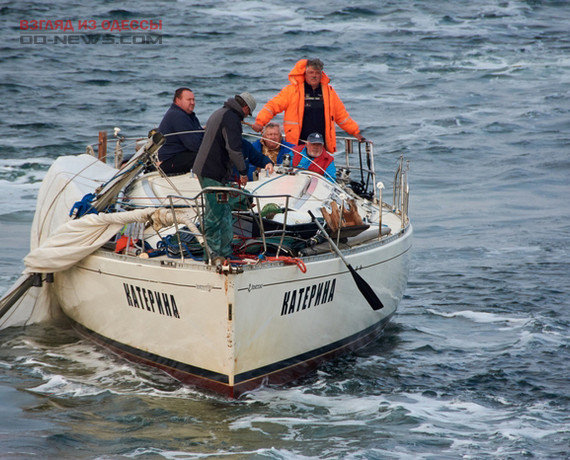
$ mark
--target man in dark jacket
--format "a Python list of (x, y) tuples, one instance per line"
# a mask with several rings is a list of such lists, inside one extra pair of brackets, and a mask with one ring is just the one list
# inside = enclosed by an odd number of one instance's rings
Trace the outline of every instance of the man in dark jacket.
[[(194, 171), (197, 175), (202, 188), (225, 186), (231, 176), (233, 167), (238, 170), (242, 184), (247, 182), (247, 169), (242, 150), (242, 120), (253, 113), (256, 106), (256, 101), (250, 93), (245, 92), (228, 99), (222, 108), (214, 112), (210, 117), (206, 125), (206, 130), (193, 167)], [(233, 236), (232, 216), (230, 204), (223, 198), (223, 194), (215, 193), (205, 193), (205, 199), (204, 232), (209, 249), (212, 262), (217, 265), (221, 265), (222, 261), (232, 254), (231, 243)]]
[[(164, 116), (157, 130), (166, 136), (166, 142), (160, 149), (158, 154), (161, 170), (167, 174), (179, 174), (189, 172), (192, 168), (203, 137), (203, 128), (194, 112), (195, 102), (194, 92), (187, 88), (178, 88), (175, 92), (172, 104)], [(168, 135), (172, 133), (187, 132), (191, 133)]]

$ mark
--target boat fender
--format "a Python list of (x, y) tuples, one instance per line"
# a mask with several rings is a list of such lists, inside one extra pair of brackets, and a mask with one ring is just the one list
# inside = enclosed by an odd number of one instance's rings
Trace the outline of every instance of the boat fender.
[(276, 214), (280, 214), (284, 212), (283, 211), (280, 206), (275, 203), (267, 203), (263, 208), (260, 213), (261, 217), (269, 219), (273, 219), (274, 218)]

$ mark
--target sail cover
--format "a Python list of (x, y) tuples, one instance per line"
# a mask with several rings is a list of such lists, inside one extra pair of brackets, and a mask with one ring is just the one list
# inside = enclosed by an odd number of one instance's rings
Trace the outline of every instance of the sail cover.
[[(145, 222), (155, 210), (147, 209), (108, 214), (88, 214), (74, 221), (68, 214), (75, 203), (88, 193), (92, 193), (116, 175), (117, 170), (88, 155), (84, 154), (76, 156), (63, 156), (58, 158), (50, 168), (39, 190), (36, 211), (31, 229), (30, 252), (24, 259), (26, 267), (24, 274), (2, 299), (0, 321), (0, 329), (12, 326), (19, 326), (50, 319), (57, 313), (49, 291), (50, 283), (43, 283), (42, 287), (35, 287), (26, 288), (26, 281), (34, 273), (52, 273), (67, 269), (102, 246), (128, 222)], [(16, 301), (14, 294), (20, 292)]]

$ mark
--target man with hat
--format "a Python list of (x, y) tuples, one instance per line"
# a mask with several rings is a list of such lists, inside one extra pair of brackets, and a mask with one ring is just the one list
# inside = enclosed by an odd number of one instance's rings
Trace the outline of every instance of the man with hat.
[(334, 158), (325, 149), (323, 136), (319, 133), (310, 133), (307, 139), (307, 143), (299, 145), (293, 148), (294, 151), (293, 166), (302, 169), (307, 169), (325, 176), (330, 182), (336, 182), (336, 167), (334, 163)]
[[(211, 187), (224, 187), (230, 179), (234, 165), (240, 175), (240, 183), (247, 183), (247, 169), (242, 150), (242, 120), (246, 117), (252, 115), (256, 105), (255, 98), (247, 91), (227, 100), (222, 107), (213, 113), (207, 122), (203, 140), (201, 144), (192, 170), (198, 177), (202, 188)], [(223, 194), (215, 193), (205, 193), (205, 199), (204, 232), (212, 261), (217, 265), (221, 265), (222, 261), (232, 255), (231, 243), (233, 238), (231, 207), (228, 201), (223, 199)]]

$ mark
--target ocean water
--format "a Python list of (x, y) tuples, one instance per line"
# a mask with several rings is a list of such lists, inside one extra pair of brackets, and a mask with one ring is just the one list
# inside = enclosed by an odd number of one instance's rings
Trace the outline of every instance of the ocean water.
[[(196, 92), (198, 117), (203, 121), (228, 97), (245, 90), (254, 93), (260, 107), (287, 83), (287, 74), (299, 58), (321, 57), (334, 86), (366, 137), (375, 141), (378, 172), (389, 189), (400, 153), (410, 159), (411, 217), (416, 231), (409, 286), (396, 316), (382, 337), (365, 349), (325, 365), (312, 375), (284, 387), (260, 389), (234, 402), (186, 387), (157, 371), (126, 363), (78, 336), (65, 323), (13, 328), (0, 332), (0, 458), (115, 459), (339, 459), (570, 459), (570, 248), (570, 2), (538, 0), (292, 1), (101, 1), (84, 4), (72, 0), (0, 2), (0, 88), (3, 105), (0, 116), (0, 294), (7, 290), (22, 272), (37, 191), (48, 167), (59, 155), (80, 153), (97, 140), (97, 131), (120, 127), (126, 137), (142, 136), (158, 125), (176, 87), (189, 86)], [(114, 31), (94, 44), (77, 23), (96, 24), (93, 34), (105, 33), (103, 21), (161, 21), (159, 31)], [(28, 33), (20, 21), (70, 21), (75, 30)]]

